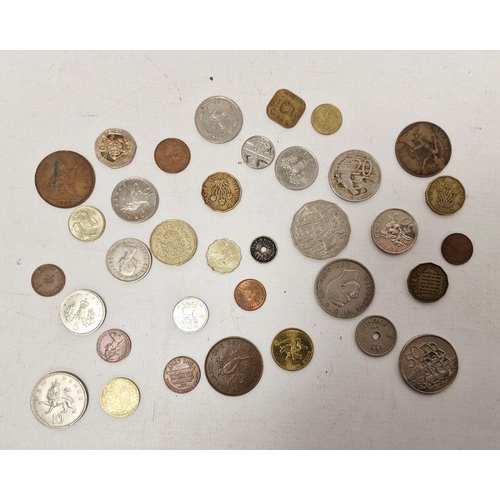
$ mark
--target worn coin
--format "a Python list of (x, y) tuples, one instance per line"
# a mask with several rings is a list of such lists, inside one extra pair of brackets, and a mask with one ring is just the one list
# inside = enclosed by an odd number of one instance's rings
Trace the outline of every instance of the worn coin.
[(416, 222), (412, 216), (404, 210), (394, 208), (386, 210), (377, 216), (372, 224), (371, 231), (372, 238), (376, 246), (385, 252), (391, 254), (400, 254), (405, 252), (411, 248), (416, 242), (418, 235), (418, 227)]
[(130, 354), (131, 348), (131, 341), (129, 336), (123, 331), (119, 329), (111, 329), (102, 333), (99, 337), (97, 341), (96, 347), (98, 355), (105, 361), (115, 363), (123, 360)]
[(264, 303), (266, 299), (266, 290), (263, 284), (254, 279), (245, 279), (236, 286), (234, 293), (235, 300), (238, 306), (247, 311), (253, 311), (259, 309)]
[(416, 299), (423, 302), (435, 302), (444, 296), (448, 288), (448, 280), (446, 272), (439, 266), (433, 263), (428, 262), (419, 265), (410, 271), (407, 281), (408, 288), (412, 296)]
[(308, 257), (318, 259), (327, 259), (335, 256), (345, 248), (349, 240), (351, 230), (347, 215), (340, 207), (333, 203), (322, 200), (315, 200), (317, 201), (307, 203), (296, 212), (293, 218), (290, 230), (292, 239), (295, 246), (302, 254)]
[(375, 194), (379, 187), (381, 182), (381, 172), (380, 167), (376, 159), (368, 153), (360, 150), (350, 150), (339, 154), (332, 163), (328, 175), (330, 186), (334, 193), (341, 198), (347, 201), (354, 202), (359, 202), (368, 199)]
[(416, 122), (405, 127), (399, 135), (396, 142), (395, 151), (397, 159), (402, 168), (412, 175), (420, 177), (429, 177), (437, 174), (443, 170), (450, 160), (452, 149), (449, 138), (442, 128), (432, 123), (428, 122)]
[(335, 106), (331, 104), (321, 104), (315, 108), (311, 116), (311, 122), (314, 129), (319, 133), (325, 135), (329, 135), (333, 134), (339, 130), (342, 124), (342, 115), (339, 109)]
[(275, 151), (273, 143), (270, 140), (263, 136), (253, 136), (245, 141), (242, 147), (241, 152), (242, 158), (246, 165), (254, 169), (262, 169), (270, 165), (274, 159), (275, 155)]
[(385, 317), (375, 315), (364, 318), (357, 326), (355, 333), (355, 339), (358, 346), (363, 352), (371, 356), (382, 356), (387, 354), (392, 350), (396, 343), (397, 337), (397, 332), (393, 323)]
[(303, 99), (287, 89), (279, 89), (268, 104), (266, 111), (269, 118), (285, 128), (291, 128), (296, 125), (306, 109), (306, 105)]
[(184, 221), (172, 219), (162, 222), (153, 230), (150, 240), (150, 245), (152, 252), (157, 259), (166, 264), (173, 265), (182, 265), (191, 259), (195, 253), (197, 248), (197, 235), (191, 226)]
[(278, 333), (273, 339), (271, 347), (271, 353), (274, 360), (278, 366), (288, 371), (297, 371), (307, 366), (313, 357), (314, 349), (313, 343), (308, 334), (301, 330), (296, 328), (287, 328)]
[(105, 165), (114, 169), (123, 167), (131, 163), (134, 158), (136, 151), (136, 143), (130, 133), (125, 130), (117, 128), (111, 128), (104, 131), (97, 139), (95, 143), (95, 153), (99, 161)]
[(238, 337), (228, 337), (217, 342), (210, 350), (207, 355), (205, 363), (205, 372), (209, 383), (215, 390), (224, 395), (231, 396), (238, 396), (243, 395), (251, 391), (257, 385), (261, 378), (263, 371), (263, 361), (260, 353), (256, 346), (246, 339)]
[(150, 250), (144, 243), (139, 240), (132, 238), (127, 238), (116, 241), (109, 249), (106, 256), (106, 262), (107, 268), (113, 277), (123, 282), (135, 282), (145, 277), (148, 273), (152, 265), (152, 259)]
[(458, 358), (454, 349), (448, 341), (438, 336), (430, 334), (425, 334), (413, 338), (403, 347), (399, 359), (399, 371), (404, 381), (413, 389), (424, 394), (434, 394), (440, 392), (450, 386), (457, 374), (458, 370)]
[(152, 217), (158, 208), (159, 198), (157, 190), (150, 182), (145, 179), (139, 178), (129, 178), (120, 182), (113, 191), (111, 200), (113, 209), (120, 218), (128, 222), (138, 223), (143, 222)]
[(218, 172), (211, 175), (203, 182), (201, 194), (206, 205), (214, 211), (222, 212), (226, 212), (233, 209), (239, 202), (241, 198), (242, 192), (241, 186), (236, 178), (230, 174), (225, 172)]
[(458, 211), (463, 205), (465, 201), (465, 190), (462, 184), (456, 179), (450, 176), (443, 176), (431, 181), (426, 190), (425, 196), (428, 206), (436, 213), (440, 215), (449, 215)]
[(170, 390), (178, 394), (184, 394), (193, 390), (198, 384), (200, 380), (201, 374), (198, 364), (192, 358), (184, 356), (179, 356), (169, 361), (166, 366), (163, 374), (164, 382)]
[(455, 265), (460, 265), (465, 263), (472, 257), (473, 251), (473, 245), (470, 239), (466, 235), (459, 233), (454, 233), (447, 236), (442, 242), (441, 249), (442, 254), (446, 261)]
[(65, 275), (61, 268), (53, 264), (44, 264), (36, 268), (31, 277), (31, 283), (35, 292), (40, 295), (46, 297), (50, 297), (56, 295), (64, 288), (66, 280)]
[(68, 224), (70, 232), (77, 240), (89, 242), (94, 241), (100, 237), (104, 231), (105, 227), (105, 218), (101, 211), (96, 208), (89, 206), (83, 206), (74, 210), (69, 219)]
[(242, 257), (240, 247), (233, 241), (226, 238), (223, 239), (215, 240), (208, 248), (206, 255), (208, 265), (215, 271), (223, 274), (233, 272), (239, 265)]
[(104, 321), (106, 313), (105, 304), (99, 295), (92, 291), (88, 290), (77, 290), (68, 295), (61, 305), (60, 312), (61, 319), (65, 327), (72, 332), (80, 335), (92, 333), (98, 329)]
[(50, 154), (41, 161), (37, 168), (35, 175), (35, 185), (38, 192), (42, 199), (52, 206), (60, 208), (73, 208), (83, 203), (89, 198), (93, 191), (95, 184), (95, 173), (93, 168), (86, 158), (76, 152), (70, 151), (58, 151)]
[(186, 297), (177, 303), (173, 311), (173, 320), (177, 327), (182, 331), (192, 333), (200, 331), (207, 323), (209, 318), (209, 313), (208, 308), (204, 302), (200, 299), (195, 297)]
[(182, 140), (175, 138), (169, 138), (160, 142), (155, 149), (154, 156), (155, 161), (158, 167), (165, 172), (170, 173), (178, 173), (184, 170), (189, 165), (191, 157), (190, 149)]
[(84, 385), (80, 379), (74, 375), (66, 372), (53, 372), (46, 375), (37, 382), (31, 394), (30, 402), (32, 412), (38, 421), (44, 425), (51, 428), (56, 428), (67, 427), (75, 423), (82, 417), (86, 410), (88, 401), (87, 391)]
[(275, 257), (277, 253), (277, 246), (275, 242), (272, 238), (265, 236), (260, 236), (255, 239), (252, 243), (250, 247), (250, 252), (253, 258), (258, 262), (262, 263), (266, 263), (272, 261)]
[(338, 259), (327, 264), (321, 269), (316, 278), (315, 283), (315, 294), (318, 304), (329, 314), (335, 317), (342, 318), (351, 318), (363, 313), (368, 307), (373, 299), (375, 291), (375, 285), (373, 277), (367, 268), (361, 264), (351, 259)]
[(285, 149), (278, 157), (275, 164), (275, 175), (281, 185), (288, 189), (295, 190), (301, 190), (307, 188), (316, 180), (319, 169), (318, 163), (316, 158), (308, 149), (301, 147), (295, 146)]
[(239, 133), (243, 124), (243, 115), (238, 105), (229, 98), (221, 96), (213, 96), (203, 101), (198, 107), (195, 114), (195, 125), (200, 135), (209, 142), (219, 144), (226, 143), (234, 139)]
[(103, 410), (110, 416), (118, 418), (126, 417), (133, 413), (138, 407), (140, 400), (140, 395), (139, 390), (135, 383), (128, 379), (124, 378), (115, 378), (108, 382), (104, 387), (101, 393), (100, 400)]

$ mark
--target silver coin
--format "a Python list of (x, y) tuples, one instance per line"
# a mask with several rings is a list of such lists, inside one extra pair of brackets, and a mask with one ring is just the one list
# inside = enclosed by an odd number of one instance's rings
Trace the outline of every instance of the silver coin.
[(72, 374), (65, 372), (54, 372), (48, 374), (38, 381), (31, 394), (30, 403), (32, 412), (38, 421), (44, 425), (51, 428), (56, 428), (67, 427), (75, 423), (82, 417), (86, 410), (88, 401), (87, 391), (82, 381)]
[(176, 304), (173, 311), (173, 320), (177, 327), (182, 331), (192, 333), (200, 331), (205, 326), (208, 321), (209, 313), (207, 306), (201, 299), (194, 297), (186, 297)]
[(95, 143), (95, 153), (99, 161), (105, 165), (114, 169), (123, 167), (131, 163), (136, 153), (136, 143), (130, 133), (125, 130), (116, 128), (112, 128), (104, 131), (97, 139)]
[(333, 203), (323, 200), (315, 200), (317, 201), (307, 203), (297, 211), (293, 218), (290, 230), (292, 239), (295, 246), (302, 254), (308, 257), (318, 259), (325, 259), (334, 257), (346, 247), (349, 239), (351, 230), (347, 215), (340, 207)]
[(406, 211), (399, 209), (388, 209), (378, 215), (372, 224), (371, 231), (372, 238), (376, 246), (385, 252), (391, 254), (400, 254), (405, 252), (411, 248), (416, 242), (418, 234), (418, 227), (416, 222), (412, 216)]
[(152, 262), (152, 257), (149, 248), (142, 241), (132, 238), (127, 238), (116, 241), (109, 249), (106, 256), (106, 261), (107, 267), (112, 276), (123, 282), (135, 282), (140, 280), (146, 276), (151, 268)]
[(92, 291), (88, 290), (77, 290), (66, 297), (61, 305), (60, 312), (61, 319), (65, 327), (74, 333), (82, 335), (91, 333), (95, 331), (101, 326), (104, 321), (106, 313), (105, 304), (99, 295)]
[(355, 334), (356, 343), (363, 352), (371, 356), (379, 357), (389, 353), (395, 346), (397, 338), (396, 328), (392, 322), (386, 318), (381, 316), (368, 316), (361, 321), (357, 326)]
[(319, 166), (316, 158), (308, 149), (298, 146), (294, 146), (284, 150), (278, 157), (275, 164), (275, 174), (277, 179), (285, 188), (293, 190), (301, 190), (310, 186), (315, 180), (318, 174)]
[(159, 198), (156, 188), (148, 180), (141, 178), (129, 178), (120, 182), (113, 191), (111, 200), (113, 209), (118, 216), (125, 221), (137, 223), (145, 221), (152, 217), (158, 208)]
[(351, 259), (339, 259), (331, 262), (324, 266), (319, 272), (315, 281), (315, 295), (318, 303), (327, 313), (338, 318), (352, 318), (364, 312), (373, 300), (375, 289), (375, 284), (372, 276), (368, 269), (361, 264)]
[(380, 186), (381, 180), (381, 170), (379, 165), (375, 158), (368, 153), (360, 150), (349, 150), (338, 155), (331, 165), (328, 177), (331, 188), (335, 194), (346, 201), (355, 202), (363, 201), (373, 196)]
[(274, 159), (275, 155), (275, 149), (272, 142), (264, 136), (254, 136), (244, 142), (241, 152), (242, 158), (246, 165), (254, 169), (262, 169), (270, 165)]
[(241, 111), (237, 104), (229, 98), (221, 96), (213, 96), (203, 101), (198, 107), (195, 114), (195, 125), (200, 135), (206, 140), (212, 143), (220, 144), (228, 142), (235, 138), (239, 133), (243, 124), (243, 116)]

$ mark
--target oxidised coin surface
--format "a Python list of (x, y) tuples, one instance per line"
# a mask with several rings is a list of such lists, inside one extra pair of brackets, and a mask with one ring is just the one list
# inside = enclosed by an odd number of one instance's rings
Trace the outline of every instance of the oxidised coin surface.
[(253, 136), (244, 142), (241, 152), (242, 158), (246, 165), (254, 169), (262, 169), (270, 165), (274, 159), (275, 155), (275, 150), (271, 141), (263, 136)]
[(176, 138), (169, 138), (160, 142), (155, 149), (154, 156), (155, 161), (158, 167), (165, 172), (170, 173), (178, 173), (184, 170), (190, 163), (191, 156), (189, 147), (181, 140)]
[(285, 128), (291, 128), (296, 125), (306, 109), (306, 105), (303, 99), (287, 89), (279, 89), (268, 104), (266, 111), (269, 118)]
[(119, 329), (111, 329), (102, 333), (99, 337), (96, 344), (97, 353), (103, 360), (111, 363), (115, 363), (123, 360), (130, 354), (131, 348), (131, 341), (129, 336), (123, 331)]
[(333, 134), (339, 130), (342, 124), (342, 115), (339, 109), (335, 106), (331, 104), (321, 104), (315, 108), (311, 116), (311, 122), (314, 129), (319, 133), (325, 135), (329, 135)]
[(241, 261), (241, 251), (238, 245), (233, 241), (226, 238), (214, 241), (208, 248), (206, 255), (207, 263), (213, 270), (223, 274), (232, 272), (238, 267)]
[(262, 263), (266, 263), (272, 261), (275, 257), (277, 253), (277, 246), (275, 242), (272, 238), (266, 236), (262, 236), (255, 239), (252, 243), (250, 248), (250, 252), (253, 258), (258, 262)]
[(101, 211), (96, 208), (89, 206), (83, 206), (74, 210), (69, 219), (68, 226), (71, 233), (77, 240), (89, 242), (94, 241), (100, 237), (104, 231), (105, 227), (105, 218)]
[(136, 143), (130, 133), (122, 129), (115, 128), (111, 128), (104, 131), (97, 139), (95, 143), (95, 153), (99, 161), (110, 168), (121, 168), (131, 163), (136, 153)]
[(357, 326), (355, 334), (356, 343), (363, 352), (371, 356), (382, 356), (387, 354), (392, 350), (396, 343), (397, 337), (396, 329), (392, 322), (386, 318), (381, 316), (368, 316), (362, 320)]
[(423, 302), (435, 302), (444, 296), (448, 288), (448, 280), (446, 272), (438, 265), (429, 262), (421, 264), (410, 271), (407, 281), (408, 288), (412, 296), (416, 299)]
[(200, 331), (206, 324), (209, 318), (209, 313), (208, 308), (204, 302), (200, 299), (195, 297), (186, 297), (177, 303), (173, 311), (173, 320), (177, 327), (182, 331), (192, 333)]
[(31, 281), (32, 287), (37, 294), (46, 297), (50, 297), (56, 295), (64, 288), (66, 280), (65, 275), (61, 268), (53, 264), (45, 264), (38, 267), (32, 274)]
[(106, 256), (106, 264), (109, 271), (117, 280), (124, 282), (136, 282), (146, 276), (150, 269), (152, 264), (152, 258), (148, 247), (142, 241), (132, 238), (126, 238), (116, 241), (109, 249)]
[(443, 176), (433, 180), (428, 186), (425, 195), (426, 201), (431, 210), (440, 215), (449, 215), (458, 211), (463, 205), (465, 201), (465, 190), (462, 184), (456, 179), (450, 176)]
[(447, 236), (442, 242), (441, 249), (442, 254), (446, 261), (455, 265), (460, 265), (465, 263), (472, 257), (473, 251), (473, 245), (470, 239), (466, 235), (459, 233), (454, 233)]
[(266, 290), (263, 284), (254, 279), (247, 279), (240, 282), (235, 288), (234, 295), (235, 300), (238, 306), (247, 311), (253, 311), (259, 309), (264, 303), (266, 299)]
[(271, 347), (271, 353), (274, 360), (278, 366), (288, 371), (297, 371), (307, 366), (313, 357), (314, 349), (313, 343), (308, 334), (301, 330), (296, 328), (287, 328), (278, 333), (274, 338)]
[(95, 331), (101, 326), (104, 321), (106, 313), (105, 304), (99, 295), (89, 290), (77, 290), (66, 297), (61, 305), (60, 314), (62, 322), (66, 328), (74, 333), (81, 335), (91, 333)]
[(242, 192), (241, 187), (237, 179), (229, 173), (223, 172), (218, 172), (211, 175), (203, 182), (201, 194), (206, 205), (214, 211), (222, 212), (226, 212), (233, 209), (240, 201)]
[(295, 190), (301, 190), (307, 188), (316, 180), (319, 169), (318, 163), (316, 157), (307, 149), (299, 146), (295, 146), (285, 149), (278, 157), (275, 164), (275, 175), (281, 185), (288, 189)]
[(173, 265), (182, 265), (191, 259), (195, 253), (197, 248), (197, 237), (195, 232), (191, 226), (185, 222), (180, 220), (167, 220), (158, 225), (153, 231), (151, 236), (150, 243), (151, 251), (157, 259), (166, 264)]
[(102, 390), (100, 399), (103, 410), (112, 417), (121, 418), (128, 416), (136, 410), (140, 401), (140, 394), (138, 388), (135, 383), (128, 379), (124, 378), (115, 378), (108, 382)]
[(150, 182), (145, 179), (139, 178), (130, 178), (122, 181), (117, 185), (113, 191), (111, 200), (113, 209), (120, 218), (128, 222), (139, 223), (147, 220), (154, 215), (158, 207), (159, 202), (159, 198), (157, 190)]
[(376, 246), (385, 252), (391, 254), (400, 254), (405, 252), (411, 248), (416, 242), (418, 234), (418, 227), (416, 222), (408, 212), (400, 209), (388, 209), (378, 215), (372, 224), (371, 231), (372, 238)]
[(191, 358), (184, 356), (179, 356), (169, 361), (165, 367), (163, 377), (165, 383), (170, 390), (178, 394), (184, 394), (193, 390), (199, 383), (201, 376), (200, 368), (196, 362)]

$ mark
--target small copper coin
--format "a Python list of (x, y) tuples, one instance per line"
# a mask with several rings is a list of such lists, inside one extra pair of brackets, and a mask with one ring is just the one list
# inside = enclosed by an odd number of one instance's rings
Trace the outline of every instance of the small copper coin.
[(53, 264), (45, 264), (38, 267), (32, 274), (31, 281), (32, 286), (35, 292), (40, 295), (46, 297), (51, 297), (61, 292), (65, 285), (65, 275), (61, 268)]
[(297, 371), (307, 366), (313, 357), (314, 349), (313, 343), (310, 337), (302, 330), (295, 328), (288, 328), (278, 333), (273, 340), (271, 348), (271, 353), (274, 360), (280, 367), (288, 371)]
[(285, 128), (292, 128), (296, 125), (306, 109), (306, 105), (303, 99), (302, 99), (291, 91), (284, 89), (280, 89), (275, 94), (267, 106), (267, 114), (269, 118)]
[(235, 300), (238, 306), (247, 311), (253, 311), (259, 309), (264, 303), (266, 299), (266, 290), (262, 283), (254, 279), (247, 279), (240, 282), (235, 288), (234, 295)]
[(455, 265), (460, 265), (466, 263), (471, 257), (473, 253), (473, 245), (470, 239), (466, 235), (459, 233), (453, 233), (446, 237), (443, 241), (441, 248), (442, 254), (446, 261)]
[(154, 154), (155, 161), (159, 168), (165, 172), (170, 173), (178, 173), (184, 170), (189, 165), (191, 157), (190, 149), (182, 140), (175, 138), (169, 138), (160, 142), (156, 148)]
[(59, 208), (73, 208), (81, 204), (89, 198), (93, 191), (95, 184), (95, 173), (93, 168), (86, 158), (75, 152), (71, 151), (58, 151), (50, 154), (41, 161), (37, 168), (35, 175), (35, 185), (38, 192), (42, 199), (52, 206)]
[(365, 354), (378, 357), (389, 353), (395, 345), (397, 338), (397, 334), (396, 329), (392, 322), (386, 318), (381, 316), (368, 316), (361, 321), (356, 328), (355, 339), (358, 346)]
[(104, 361), (115, 363), (121, 361), (127, 357), (131, 350), (131, 341), (129, 336), (123, 331), (119, 329), (111, 329), (102, 333), (99, 337), (96, 344), (97, 352)]
[(446, 272), (439, 266), (433, 263), (423, 263), (414, 268), (409, 274), (407, 281), (409, 291), (413, 297), (422, 302), (435, 302), (444, 296), (448, 288), (448, 280)]
[(464, 204), (466, 195), (464, 188), (460, 181), (450, 176), (442, 176), (432, 181), (427, 187), (425, 195), (426, 201), (431, 210), (440, 215), (449, 215), (458, 211)]
[(199, 383), (201, 375), (200, 369), (196, 361), (188, 357), (180, 356), (169, 361), (164, 370), (164, 381), (168, 388), (172, 391), (179, 394), (184, 394), (193, 390)]

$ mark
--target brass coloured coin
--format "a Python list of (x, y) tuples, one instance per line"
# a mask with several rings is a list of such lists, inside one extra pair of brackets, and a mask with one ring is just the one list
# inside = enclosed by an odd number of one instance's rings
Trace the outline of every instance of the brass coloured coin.
[(124, 378), (115, 378), (108, 382), (104, 387), (101, 393), (100, 400), (103, 410), (109, 415), (113, 417), (120, 418), (126, 417), (133, 413), (138, 407), (140, 400), (140, 395), (139, 390), (135, 383), (128, 379)]
[(341, 112), (337, 107), (331, 104), (321, 104), (314, 109), (311, 116), (311, 122), (314, 129), (319, 133), (325, 135), (329, 135), (333, 134), (339, 130), (343, 121)]
[(173, 265), (182, 265), (191, 259), (196, 251), (197, 247), (197, 237), (195, 232), (191, 226), (185, 222), (180, 220), (168, 220), (161, 223), (153, 230), (150, 240), (150, 247), (153, 254), (157, 259), (166, 264)]
[(463, 185), (456, 179), (450, 176), (443, 176), (435, 179), (428, 185), (425, 195), (426, 201), (431, 210), (440, 215), (449, 215), (458, 211), (464, 204), (466, 195)]
[(313, 342), (306, 332), (296, 328), (287, 328), (278, 333), (273, 340), (271, 348), (271, 353), (274, 360), (278, 366), (288, 371), (296, 371), (301, 369), (308, 365), (313, 356), (314, 350)]
[(75, 209), (70, 216), (68, 223), (70, 233), (77, 239), (81, 241), (90, 242), (94, 241), (102, 235), (104, 231), (106, 223), (104, 216), (101, 211), (94, 207), (88, 206), (83, 206)]

